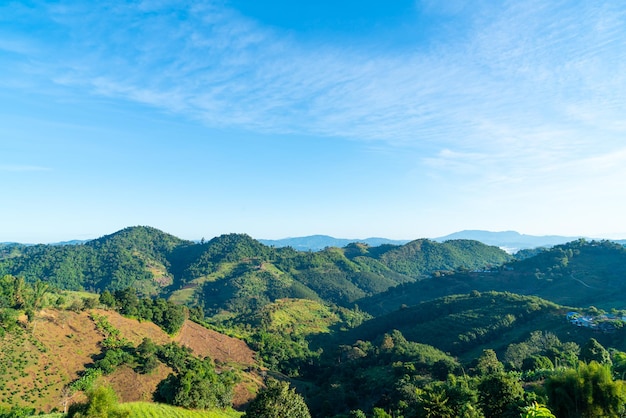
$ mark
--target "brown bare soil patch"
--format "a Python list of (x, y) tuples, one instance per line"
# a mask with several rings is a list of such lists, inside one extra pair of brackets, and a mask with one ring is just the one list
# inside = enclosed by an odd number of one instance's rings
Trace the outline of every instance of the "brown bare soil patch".
[(180, 344), (191, 348), (195, 354), (204, 357), (208, 356), (216, 361), (224, 363), (233, 362), (248, 366), (255, 365), (254, 352), (248, 347), (246, 343), (238, 339), (208, 329), (198, 324), (191, 321), (185, 321), (181, 330), (174, 340)]
[(233, 406), (236, 409), (243, 410), (248, 403), (253, 400), (260, 389), (265, 386), (263, 378), (256, 369), (255, 370), (242, 374), (242, 380), (234, 387)]
[[(67, 311), (43, 310), (31, 324), (24, 323), (24, 329), (0, 340), (0, 362), (4, 376), (0, 377), (0, 400), (23, 406), (32, 406), (40, 410), (49, 411), (54, 408), (62, 409), (63, 400), (70, 395), (62, 390), (70, 382), (78, 377), (78, 373), (92, 362), (92, 356), (100, 352), (99, 342), (103, 339), (86, 313), (76, 313)], [(79, 400), (82, 395), (75, 395), (72, 400)]]
[(154, 342), (157, 344), (164, 344), (170, 342), (171, 338), (160, 328), (152, 322), (140, 322), (134, 319), (125, 318), (118, 313), (113, 311), (101, 310), (94, 310), (94, 312), (100, 315), (105, 315), (112, 326), (119, 330), (122, 337), (130, 341), (135, 345), (141, 343), (144, 337), (150, 338)]
[(160, 364), (151, 374), (140, 374), (136, 372), (131, 368), (127, 366), (122, 366), (110, 375), (104, 377), (103, 381), (111, 386), (117, 394), (120, 402), (133, 402), (140, 401), (151, 402), (155, 391), (159, 382), (166, 378), (173, 370), (162, 364)]
[(174, 340), (182, 345), (190, 347), (195, 354), (202, 357), (208, 356), (218, 363), (218, 368), (235, 363), (241, 368), (245, 368), (246, 372), (241, 374), (243, 380), (234, 387), (233, 406), (237, 409), (241, 409), (253, 399), (258, 391), (263, 385), (263, 379), (258, 373), (258, 366), (255, 359), (255, 353), (243, 341), (208, 329), (191, 321), (185, 321), (181, 330)]
[[(97, 329), (88, 311), (77, 313), (65, 310), (45, 309), (40, 312), (32, 323), (24, 323), (25, 330), (0, 340), (0, 364), (7, 364), (0, 376), (0, 404), (30, 406), (47, 413), (54, 408), (63, 410), (64, 401), (71, 403), (85, 401), (82, 393), (71, 394), (63, 388), (79, 377), (79, 373), (85, 370), (102, 351), (101, 343), (104, 337)], [(172, 338), (154, 324), (126, 318), (114, 311), (94, 310), (98, 315), (105, 315), (112, 326), (119, 330), (122, 336), (137, 346), (146, 336), (157, 344), (164, 344), (173, 340), (192, 349), (197, 356), (208, 356), (215, 360), (218, 368), (233, 368), (241, 370), (242, 381), (235, 387), (233, 405), (238, 409), (249, 402), (264, 384), (252, 350), (242, 341), (205, 328), (187, 320), (178, 335)], [(161, 363), (156, 370), (146, 375), (138, 374), (130, 367), (124, 366), (102, 379), (113, 387), (122, 402), (141, 401), (151, 401), (157, 386), (172, 370)]]
[(59, 311), (49, 310), (42, 313), (33, 325), (32, 335), (47, 348), (47, 352), (42, 354), (42, 360), (60, 364), (60, 369), (67, 377), (69, 381), (76, 379), (79, 371), (84, 370), (85, 366), (93, 362), (92, 357), (102, 351), (99, 345), (103, 338), (86, 312), (76, 313), (68, 311)]

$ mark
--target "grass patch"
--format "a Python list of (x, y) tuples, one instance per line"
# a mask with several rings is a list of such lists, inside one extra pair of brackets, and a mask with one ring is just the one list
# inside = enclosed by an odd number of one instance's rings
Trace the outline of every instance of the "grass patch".
[(334, 313), (327, 306), (322, 303), (310, 300), (302, 299), (281, 299), (266, 307), (270, 315), (271, 321), (270, 329), (294, 334), (304, 336), (314, 334), (329, 333), (332, 325), (340, 321), (339, 317)]
[(120, 409), (130, 411), (130, 418), (238, 418), (243, 414), (233, 410), (212, 410), (206, 411), (190, 410), (163, 404), (143, 402), (133, 402), (119, 405)]

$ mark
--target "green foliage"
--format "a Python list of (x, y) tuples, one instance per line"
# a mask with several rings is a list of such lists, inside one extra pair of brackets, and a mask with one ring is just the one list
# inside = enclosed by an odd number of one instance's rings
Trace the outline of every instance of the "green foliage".
[(90, 368), (86, 369), (80, 377), (69, 384), (70, 391), (85, 391), (89, 390), (93, 387), (96, 380), (103, 375), (103, 371), (98, 368)]
[(609, 353), (596, 339), (592, 338), (583, 346), (580, 355), (581, 359), (587, 362), (594, 361), (601, 364), (612, 364), (611, 358)]
[(191, 410), (164, 404), (141, 402), (133, 402), (131, 403), (125, 403), (120, 405), (120, 409), (124, 410), (129, 412), (131, 417), (136, 418), (238, 418), (242, 414), (233, 410), (208, 410), (204, 411), (198, 410)]
[(404, 284), (359, 301), (359, 306), (373, 315), (379, 315), (393, 311), (402, 305), (411, 305), (452, 294), (466, 293), (475, 290), (479, 292), (490, 291), (504, 291), (522, 294), (531, 294), (562, 304), (584, 306), (592, 304), (599, 305), (605, 309), (623, 306), (622, 294), (626, 291), (626, 282), (622, 279), (626, 273), (626, 247), (607, 241), (591, 241), (579, 240), (567, 244), (559, 245), (522, 260), (512, 261), (503, 265), (493, 264), (494, 268), (484, 271), (480, 268), (465, 270), (460, 269), (437, 272), (430, 277), (416, 282)]
[(311, 416), (307, 406), (302, 396), (295, 392), (295, 389), (289, 387), (287, 382), (270, 379), (266, 382), (266, 387), (261, 390), (253, 401), (249, 404), (243, 417), (250, 418), (272, 418), (276, 417), (287, 418), (310, 418)]
[(0, 336), (4, 335), (7, 331), (12, 332), (18, 324), (17, 319), (22, 311), (26, 314), (29, 322), (32, 322), (35, 316), (35, 311), (44, 307), (45, 297), (49, 290), (49, 285), (38, 280), (33, 283), (28, 283), (21, 277), (17, 277), (10, 275), (5, 275), (0, 278)]
[(482, 416), (480, 410), (477, 406), (478, 400), (478, 393), (471, 380), (466, 377), (456, 377), (451, 374), (446, 381), (429, 383), (422, 389), (418, 389), (418, 399), (413, 408), (417, 416), (430, 417), (434, 418), (438, 417), (443, 418), (477, 418)]
[(144, 337), (141, 343), (137, 346), (136, 351), (136, 360), (138, 364), (136, 370), (143, 374), (148, 374), (152, 372), (158, 365), (156, 358), (158, 347), (150, 338)]
[(577, 364), (580, 349), (577, 344), (572, 342), (562, 343), (556, 335), (551, 332), (533, 331), (526, 341), (511, 344), (507, 347), (504, 358), (507, 365), (514, 369), (520, 370), (533, 370), (539, 368), (551, 368), (555, 362), (562, 364)]
[(84, 404), (73, 404), (68, 411), (68, 418), (123, 418), (131, 416), (129, 412), (119, 408), (117, 401), (117, 397), (114, 391), (110, 387), (102, 386), (98, 386), (88, 391), (87, 395), (88, 401)]
[(480, 357), (477, 362), (475, 369), (476, 373), (483, 376), (494, 374), (499, 374), (504, 372), (504, 368), (503, 364), (499, 361), (496, 354), (494, 350), (490, 349), (485, 349)]
[(549, 357), (538, 355), (534, 355), (523, 360), (522, 366), (522, 371), (546, 370), (546, 369), (550, 370), (554, 368), (554, 364), (552, 362)]
[[(326, 349), (318, 367), (308, 371), (305, 377), (316, 377), (319, 388), (325, 388), (311, 398), (310, 404), (315, 415), (327, 416), (357, 408), (368, 410), (375, 406), (383, 406), (387, 409), (398, 407), (406, 399), (416, 403), (415, 396), (416, 390), (433, 375), (443, 375), (444, 380), (449, 374), (461, 369), (456, 360), (445, 353), (431, 346), (407, 340), (399, 331), (393, 330), (372, 341), (357, 340), (351, 344), (340, 345), (334, 350)], [(323, 407), (325, 400), (330, 404)]]
[[(119, 291), (133, 287), (143, 295), (163, 295), (165, 286), (172, 284), (168, 291), (179, 291), (175, 297), (190, 303), (199, 297), (205, 312), (212, 314), (225, 310), (239, 314), (248, 315), (267, 304), (282, 298), (305, 298), (315, 300), (321, 299), (347, 307), (357, 299), (379, 293), (399, 284), (415, 281), (437, 270), (464, 268), (480, 268), (505, 261), (508, 256), (501, 250), (472, 241), (452, 241), (440, 244), (432, 242), (416, 242), (401, 246), (384, 246), (372, 248), (352, 245), (344, 249), (329, 248), (316, 252), (299, 252), (289, 248), (271, 248), (243, 234), (222, 235), (202, 244), (193, 244), (149, 227), (132, 227), (81, 245), (69, 246), (53, 246), (43, 245), (24, 247), (10, 257), (0, 258), (0, 270), (22, 277), (29, 283), (43, 277), (51, 285), (70, 290)], [(134, 316), (138, 307), (130, 298), (123, 305), (124, 314)], [(112, 302), (109, 293), (103, 293), (100, 303), (111, 306)], [(116, 298), (120, 300), (129, 295), (118, 294)]]
[(147, 293), (157, 293), (160, 286), (154, 282), (154, 269), (166, 271), (170, 264), (168, 259), (174, 248), (191, 244), (150, 227), (132, 227), (84, 244), (67, 246), (39, 245), (24, 247), (17, 256), (0, 259), (0, 271), (23, 277), (29, 282), (45, 278), (46, 282), (59, 288), (70, 290), (112, 290), (125, 288), (131, 286), (140, 287)]
[(413, 277), (424, 277), (436, 271), (451, 271), (461, 268), (470, 270), (475, 269), (480, 269), (490, 266), (498, 266), (512, 259), (507, 253), (496, 247), (488, 246), (477, 241), (467, 240), (451, 240), (443, 243), (439, 243), (425, 239), (420, 239), (399, 247), (391, 249), (380, 255), (379, 259), (386, 265), (395, 271)]
[(151, 299), (147, 298), (139, 299), (137, 292), (134, 288), (127, 288), (116, 291), (112, 294), (105, 292), (101, 295), (101, 300), (104, 299), (110, 306), (118, 308), (122, 314), (136, 318), (140, 320), (147, 320), (153, 322), (169, 334), (172, 335), (179, 331), (188, 315), (188, 309), (184, 306), (175, 304), (162, 298)]
[(554, 414), (544, 405), (539, 405), (536, 401), (532, 405), (525, 407), (521, 416), (523, 418), (556, 418)]
[(294, 336), (261, 330), (257, 332), (250, 337), (249, 342), (252, 348), (259, 352), (264, 365), (274, 370), (278, 370), (290, 376), (294, 377), (299, 375), (299, 365), (317, 355), (309, 349), (308, 341), (303, 336)]
[(372, 409), (372, 416), (375, 418), (392, 418), (392, 415), (387, 412), (383, 409), (378, 407), (376, 407)]
[(26, 418), (30, 417), (35, 414), (35, 409), (26, 407), (14, 406), (9, 409), (7, 409), (0, 407), (0, 418)]
[(4, 335), (6, 331), (7, 332), (12, 332), (17, 326), (17, 322), (19, 314), (19, 311), (11, 308), (0, 308), (0, 337)]
[(496, 373), (484, 376), (478, 386), (479, 394), (479, 403), (486, 418), (519, 417), (523, 400), (523, 389), (520, 380), (514, 375), (503, 373)]
[(158, 348), (157, 354), (161, 360), (175, 371), (159, 384), (155, 395), (156, 399), (172, 405), (195, 409), (225, 408), (231, 405), (233, 394), (233, 387), (238, 378), (233, 372), (223, 371), (218, 374), (211, 359), (199, 359), (191, 355), (191, 351), (187, 348), (171, 343)]
[(626, 387), (624, 381), (614, 381), (611, 372), (609, 365), (592, 362), (588, 364), (580, 362), (579, 367), (560, 370), (547, 379), (545, 383), (545, 389), (549, 400), (548, 404), (551, 410), (559, 417), (585, 418), (598, 417), (618, 417), (623, 416), (626, 399)]
[(506, 343), (506, 332), (517, 331), (523, 327), (534, 327), (538, 323), (546, 325), (555, 323), (562, 324), (563, 318), (558, 305), (532, 296), (523, 296), (509, 293), (489, 292), (483, 292), (478, 296), (469, 294), (444, 297), (369, 320), (358, 327), (345, 333), (341, 338), (341, 344), (360, 339), (372, 341), (392, 329), (398, 329), (409, 340), (420, 341), (456, 355), (464, 355), (486, 344), (496, 345)]

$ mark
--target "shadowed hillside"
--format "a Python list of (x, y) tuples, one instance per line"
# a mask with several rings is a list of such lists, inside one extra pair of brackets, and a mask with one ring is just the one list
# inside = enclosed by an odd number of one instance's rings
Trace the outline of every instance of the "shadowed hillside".
[(435, 273), (431, 278), (418, 282), (401, 285), (379, 294), (358, 301), (359, 306), (374, 315), (378, 315), (396, 310), (402, 306), (410, 306), (421, 302), (448, 295), (469, 292), (473, 290), (484, 291), (504, 291), (528, 295), (535, 295), (557, 303), (572, 306), (585, 306), (594, 305), (608, 310), (612, 308), (624, 309), (623, 294), (626, 290), (626, 248), (610, 241), (593, 241), (577, 240), (548, 250), (544, 250), (524, 259), (507, 263), (500, 267), (484, 270), (447, 272)]

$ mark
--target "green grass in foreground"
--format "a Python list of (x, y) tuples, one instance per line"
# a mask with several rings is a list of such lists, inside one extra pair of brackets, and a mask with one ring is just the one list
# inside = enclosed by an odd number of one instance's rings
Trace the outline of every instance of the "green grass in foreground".
[[(130, 418), (239, 418), (243, 413), (232, 410), (225, 410), (201, 411), (189, 410), (164, 404), (160, 404), (145, 402), (133, 402), (127, 403), (119, 404), (120, 409), (125, 410), (130, 412)], [(53, 413), (49, 414), (33, 416), (29, 418), (64, 418), (66, 415), (62, 413)]]
[(66, 415), (62, 413), (49, 413), (51, 414), (35, 415), (27, 418), (64, 418)]
[(131, 418), (158, 418), (162, 417), (167, 418), (237, 418), (243, 414), (233, 410), (221, 411), (223, 410), (199, 411), (189, 410), (164, 404), (160, 404), (144, 402), (133, 402), (118, 405), (121, 409), (129, 411)]

